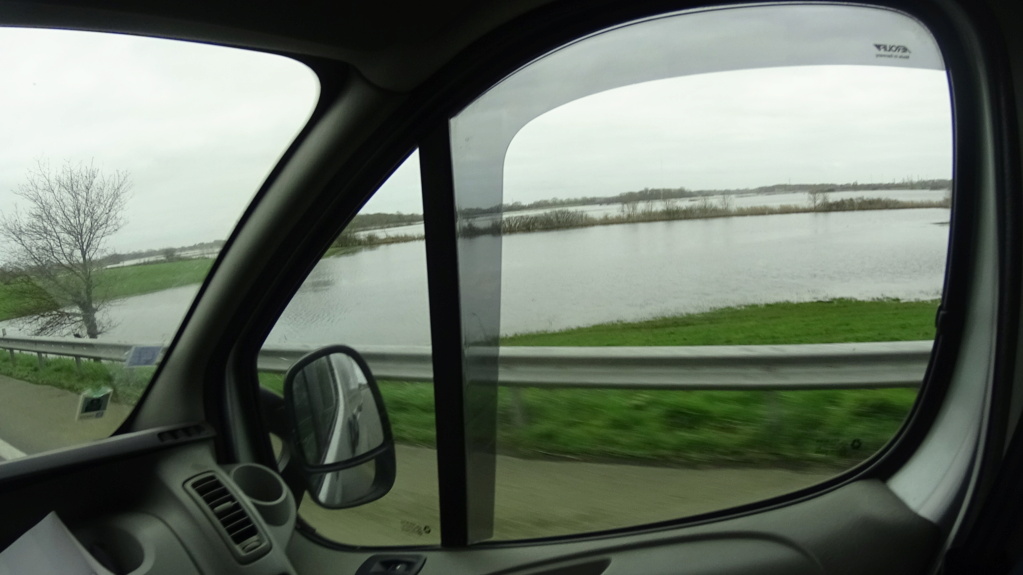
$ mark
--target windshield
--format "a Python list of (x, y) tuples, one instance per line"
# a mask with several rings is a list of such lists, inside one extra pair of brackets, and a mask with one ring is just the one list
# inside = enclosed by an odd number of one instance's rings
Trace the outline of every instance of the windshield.
[[(56, 398), (36, 402), (32, 417), (64, 421), (71, 412), (75, 423), (58, 436), (20, 442), (19, 452), (40, 451), (108, 435), (124, 417), (141, 394), (231, 230), (279, 158), (309, 118), (320, 91), (316, 75), (303, 64), (284, 57), (210, 45), (100, 33), (10, 28), (0, 30), (0, 125), (4, 126), (4, 145), (0, 160), (0, 347), (6, 350), (0, 363), (0, 392), (15, 385), (19, 399), (43, 395)], [(12, 404), (3, 408), (23, 413), (30, 407)]]

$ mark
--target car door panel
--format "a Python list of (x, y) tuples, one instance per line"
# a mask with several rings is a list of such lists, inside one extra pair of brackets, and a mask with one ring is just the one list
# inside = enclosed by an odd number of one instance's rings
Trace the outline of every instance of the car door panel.
[[(861, 481), (768, 513), (683, 528), (654, 530), (644, 534), (595, 537), (589, 540), (479, 548), (471, 553), (424, 549), (417, 551), (427, 558), (422, 573), (436, 572), (596, 575), (643, 571), (666, 575), (697, 573), (724, 574), (744, 572), (753, 563), (764, 573), (907, 573), (922, 570), (921, 558), (931, 557), (940, 539), (938, 528), (912, 512), (880, 481)], [(291, 528), (275, 529), (265, 524), (257, 512), (251, 514), (271, 534), (274, 551), (247, 567), (234, 560), (210, 522), (184, 490), (184, 482), (201, 473), (215, 471), (232, 486), (229, 473), (217, 463), (209, 439), (189, 440), (188, 445), (121, 457), (75, 470), (50, 469), (47, 478), (6, 491), (0, 501), (6, 510), (4, 540), (9, 542), (54, 508), (84, 543), (101, 549), (121, 562), (137, 563), (138, 573), (183, 572), (182, 557), (191, 557), (199, 573), (290, 572), (284, 549), (297, 572), (317, 572), (330, 563), (340, 572), (353, 571), (379, 551), (349, 550), (340, 554), (302, 533), (290, 538)]]
[[(470, 552), (431, 550), (417, 550), (428, 558), (421, 573), (552, 573), (571, 572), (579, 566), (608, 561), (604, 575), (645, 572), (661, 575), (683, 575), (694, 574), (725, 575), (750, 572), (753, 567), (757, 573), (917, 573), (926, 568), (941, 539), (938, 527), (914, 514), (880, 481), (858, 481), (804, 501), (760, 514), (677, 529), (663, 529), (642, 534), (599, 536), (584, 541), (529, 543), (500, 547), (482, 546)], [(351, 549), (341, 553), (327, 549), (313, 538), (299, 533), (289, 545), (289, 555), (300, 573), (314, 573), (336, 559), (344, 562), (340, 571), (352, 572), (373, 553)]]

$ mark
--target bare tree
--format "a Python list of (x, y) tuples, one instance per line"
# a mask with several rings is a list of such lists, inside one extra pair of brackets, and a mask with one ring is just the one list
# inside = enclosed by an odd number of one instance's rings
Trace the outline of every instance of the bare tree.
[(105, 240), (124, 226), (123, 212), (130, 195), (131, 184), (129, 174), (121, 171), (105, 174), (91, 164), (65, 162), (61, 167), (53, 169), (43, 160), (27, 175), (27, 181), (13, 193), (27, 204), (0, 216), (0, 234), (13, 248), (8, 254), (10, 265), (17, 273), (14, 283), (18, 288), (18, 296), (37, 335), (85, 331), (87, 337), (95, 338), (107, 328), (98, 316), (105, 303), (103, 295), (97, 291)]
[(637, 215), (639, 208), (639, 204), (638, 200), (632, 199), (622, 200), (620, 208), (623, 215), (627, 218), (633, 218)]
[(735, 200), (733, 196), (726, 194), (722, 194), (719, 198), (718, 206), (722, 212), (731, 213), (735, 211)]
[(814, 211), (826, 211), (827, 207), (830, 202), (830, 190), (816, 189), (812, 189), (807, 192), (808, 196), (808, 202), (813, 212)]

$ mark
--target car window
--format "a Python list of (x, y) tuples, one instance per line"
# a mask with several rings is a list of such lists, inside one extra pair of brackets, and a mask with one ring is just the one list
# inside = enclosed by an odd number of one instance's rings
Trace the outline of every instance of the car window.
[(498, 347), (493, 539), (508, 540), (576, 534), (677, 519), (760, 501), (818, 484), (868, 461), (895, 436), (912, 408), (927, 367), (945, 275), (952, 190), (952, 123), (948, 79), (936, 43), (918, 22), (892, 11), (836, 6), (775, 6), (694, 13), (638, 23), (578, 41), (524, 67), (472, 103), (450, 122), (461, 269), (491, 270), (462, 284), (464, 306), (492, 319), (478, 325), (464, 319), (467, 357)]
[[(348, 544), (380, 546), (437, 544), (440, 539), (434, 409), (430, 352), (430, 326), (423, 216), (418, 154), (414, 152), (391, 176), (335, 239), (300, 287), (263, 346), (261, 356), (297, 360), (310, 350), (338, 344), (349, 346), (365, 357), (378, 383), (396, 443), (397, 476), (393, 489), (380, 500), (353, 508), (337, 510), (327, 509), (305, 496), (299, 508), (299, 516), (322, 536)], [(282, 394), (283, 372), (291, 363), (264, 362), (259, 371), (262, 386)], [(407, 363), (416, 366), (410, 373)]]
[[(290, 303), (263, 348), (263, 355), (296, 359), (313, 349), (342, 343), (362, 353), (379, 381), (397, 446), (397, 481), (391, 493), (369, 505), (332, 512), (305, 498), (299, 512), (320, 536), (353, 546), (438, 544), (440, 513), (456, 534), (446, 545), (573, 535), (687, 518), (771, 499), (818, 485), (872, 460), (898, 435), (925, 381), (945, 279), (953, 194), (951, 101), (947, 73), (935, 40), (919, 22), (895, 11), (848, 6), (793, 5), (699, 11), (636, 22), (572, 42), (522, 67), (450, 118), (448, 150), (423, 141), (424, 186), (420, 187), (417, 153), (410, 157), (336, 238)], [(263, 387), (281, 391), (281, 364), (260, 373)], [(439, 362), (432, 368), (411, 374), (394, 366), (428, 357)], [(423, 236), (424, 226), (448, 226), (447, 200), (454, 199), (454, 229)], [(438, 509), (438, 481), (458, 509)], [(425, 186), (432, 204), (417, 204)]]
[(120, 35), (54, 30), (5, 28), (0, 30), (0, 123), (6, 132), (0, 171), (0, 416), (0, 457), (7, 459), (108, 436), (122, 422), (142, 393), (229, 233), (278, 159), (300, 130), (315, 106), (319, 88), (315, 75), (304, 64), (279, 56), (208, 45)]

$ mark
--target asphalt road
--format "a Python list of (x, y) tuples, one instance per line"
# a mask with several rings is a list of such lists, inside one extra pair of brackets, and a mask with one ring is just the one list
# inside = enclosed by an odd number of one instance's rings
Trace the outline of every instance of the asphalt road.
[(8, 459), (16, 455), (18, 451), (29, 454), (80, 444), (107, 437), (120, 425), (131, 411), (127, 406), (111, 404), (103, 418), (76, 420), (79, 398), (77, 394), (49, 386), (32, 384), (0, 375), (0, 441), (0, 457)]

